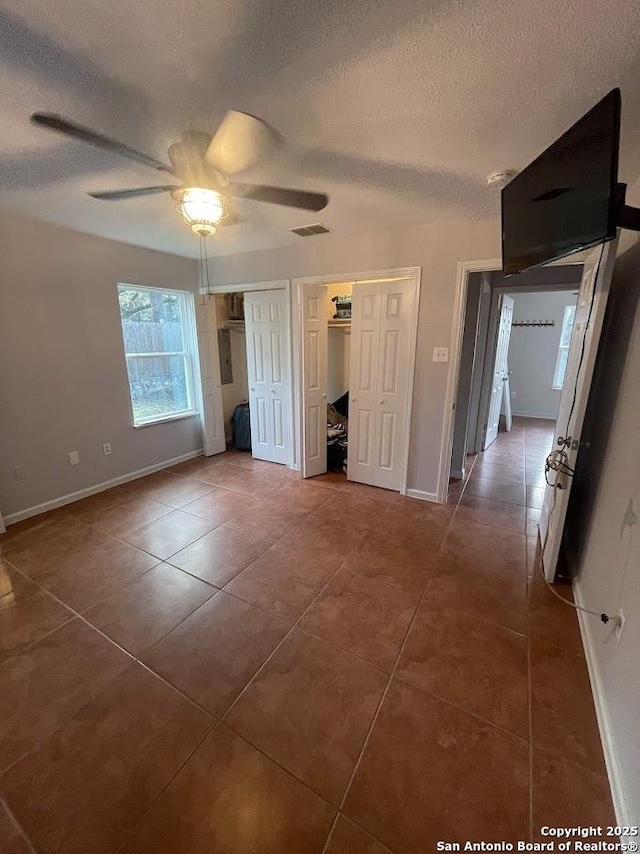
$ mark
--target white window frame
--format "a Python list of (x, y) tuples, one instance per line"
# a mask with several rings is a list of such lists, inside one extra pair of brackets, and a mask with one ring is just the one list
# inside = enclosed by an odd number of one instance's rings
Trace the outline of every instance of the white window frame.
[[(123, 349), (127, 370), (127, 376), (132, 426), (137, 429), (162, 423), (194, 417), (199, 414), (197, 406), (197, 398), (195, 383), (199, 376), (198, 367), (195, 361), (197, 357), (197, 347), (195, 335), (195, 310), (193, 296), (190, 292), (160, 287), (143, 286), (126, 283), (118, 283), (117, 287), (120, 318), (123, 337)], [(183, 325), (183, 338), (184, 349), (180, 351), (161, 351), (150, 353), (127, 354), (124, 339), (124, 323), (120, 309), (119, 293), (124, 290), (155, 292), (177, 296), (180, 300)], [(184, 359), (188, 404), (188, 408), (182, 411), (163, 414), (136, 421), (131, 385), (129, 366), (130, 360), (137, 359), (168, 357), (180, 356)]]
[(567, 323), (568, 313), (573, 311), (573, 318), (571, 322), (571, 330), (573, 334), (573, 324), (575, 320), (576, 305), (572, 304), (565, 307), (563, 317), (556, 361), (551, 388), (555, 390), (561, 390), (564, 383), (564, 377), (566, 372), (567, 360), (564, 361), (564, 369), (561, 381), (559, 381), (558, 373), (562, 362), (561, 358), (564, 351), (569, 352), (571, 336), (569, 336), (569, 345), (562, 344)]

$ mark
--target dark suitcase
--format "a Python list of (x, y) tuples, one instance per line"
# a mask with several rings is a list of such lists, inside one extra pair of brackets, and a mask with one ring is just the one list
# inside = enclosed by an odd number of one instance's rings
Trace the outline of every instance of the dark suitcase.
[(233, 443), (236, 448), (242, 450), (251, 451), (251, 439), (249, 402), (240, 404), (235, 408), (232, 421), (233, 427)]

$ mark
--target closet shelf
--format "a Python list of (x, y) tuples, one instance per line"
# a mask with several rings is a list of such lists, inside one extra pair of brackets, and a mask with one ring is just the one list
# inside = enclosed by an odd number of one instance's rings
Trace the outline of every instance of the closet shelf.
[(332, 319), (328, 321), (328, 328), (351, 328), (351, 320), (334, 320)]
[(228, 319), (223, 322), (223, 328), (232, 329), (236, 329), (245, 330), (245, 320), (232, 320)]

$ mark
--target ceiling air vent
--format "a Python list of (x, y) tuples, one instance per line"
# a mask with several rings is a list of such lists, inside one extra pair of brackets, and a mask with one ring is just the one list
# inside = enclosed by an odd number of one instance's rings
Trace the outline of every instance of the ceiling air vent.
[(325, 234), (330, 232), (330, 229), (320, 223), (290, 229), (291, 232), (301, 237), (307, 237), (320, 234)]

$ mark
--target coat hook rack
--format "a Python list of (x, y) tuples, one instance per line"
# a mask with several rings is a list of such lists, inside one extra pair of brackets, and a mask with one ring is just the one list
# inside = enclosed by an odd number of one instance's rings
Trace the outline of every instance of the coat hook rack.
[(555, 320), (516, 320), (512, 322), (512, 327), (551, 327), (555, 326)]

